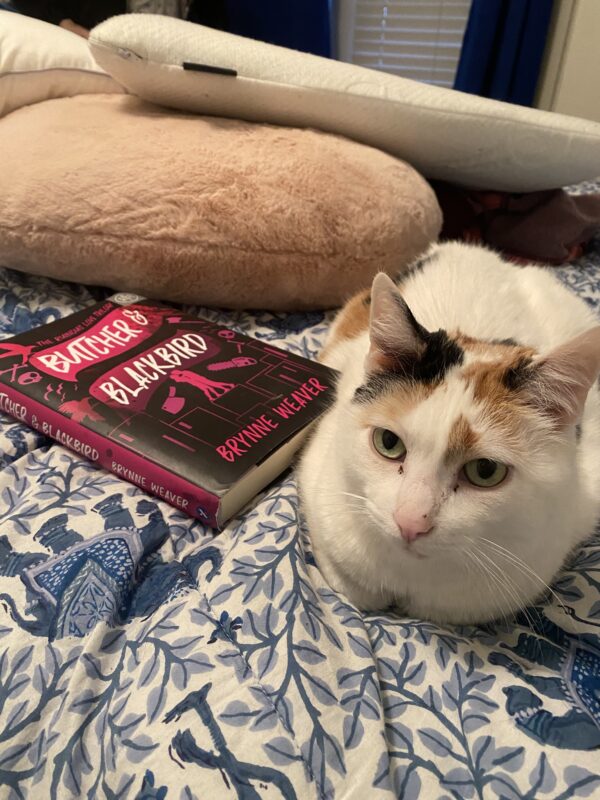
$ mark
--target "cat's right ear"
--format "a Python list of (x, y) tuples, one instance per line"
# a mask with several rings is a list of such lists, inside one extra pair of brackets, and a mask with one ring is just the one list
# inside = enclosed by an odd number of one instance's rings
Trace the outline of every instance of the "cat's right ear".
[(415, 319), (411, 311), (392, 280), (384, 273), (379, 273), (373, 281), (371, 293), (371, 308), (369, 329), (370, 347), (365, 364), (366, 372), (394, 371), (405, 367), (407, 363), (419, 359), (426, 347), (425, 339), (427, 332)]

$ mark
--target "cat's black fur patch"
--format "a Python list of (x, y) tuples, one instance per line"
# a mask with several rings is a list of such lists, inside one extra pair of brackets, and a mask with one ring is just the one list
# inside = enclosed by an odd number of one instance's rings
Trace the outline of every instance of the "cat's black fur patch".
[(425, 330), (410, 313), (411, 321), (425, 345), (422, 354), (418, 357), (407, 356), (398, 358), (394, 368), (371, 375), (364, 384), (357, 389), (354, 396), (355, 402), (369, 402), (385, 392), (395, 383), (399, 381), (409, 380), (428, 384), (442, 380), (451, 368), (462, 363), (464, 359), (464, 353), (461, 347), (442, 329), (432, 333)]
[(580, 423), (579, 423), (575, 425), (575, 434), (576, 442), (579, 443), (581, 439), (582, 433), (582, 427)]
[[(448, 371), (454, 366), (462, 364), (464, 359), (464, 352), (455, 340), (450, 338), (445, 330), (430, 332), (418, 322), (401, 294), (397, 293), (392, 296), (400, 315), (410, 325), (415, 335), (415, 352), (398, 353), (390, 352), (385, 354), (393, 365), (388, 369), (369, 376), (366, 382), (355, 391), (354, 399), (358, 402), (369, 402), (386, 391), (394, 382), (406, 380), (428, 384), (442, 380)], [(435, 253), (414, 265), (413, 270), (420, 268), (426, 263), (436, 257)]]
[(496, 339), (488, 340), (489, 344), (516, 347), (520, 344), (513, 338), (506, 338), (504, 339)]
[(410, 366), (409, 375), (414, 381), (429, 383), (441, 380), (452, 367), (462, 364), (464, 359), (464, 351), (454, 340), (449, 337), (445, 330), (441, 329), (432, 333), (427, 332), (424, 336), (426, 347), (421, 357)]
[(503, 382), (506, 388), (512, 391), (517, 391), (531, 378), (531, 358), (524, 357), (519, 360), (515, 366), (508, 369), (503, 376)]
[(392, 372), (385, 371), (385, 372), (376, 373), (368, 377), (367, 381), (356, 389), (353, 400), (359, 403), (367, 403), (386, 393), (388, 389), (398, 382), (398, 375)]

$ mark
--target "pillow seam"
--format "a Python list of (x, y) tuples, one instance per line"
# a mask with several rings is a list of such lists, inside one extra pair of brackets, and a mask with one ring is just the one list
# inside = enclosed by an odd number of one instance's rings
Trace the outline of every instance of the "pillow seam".
[(0, 73), (0, 79), (17, 75), (37, 75), (44, 72), (76, 72), (84, 74), (97, 76), (102, 78), (106, 78), (112, 82), (120, 85), (112, 75), (104, 71), (96, 71), (92, 69), (86, 69), (78, 67), (45, 67), (40, 69), (22, 70), (17, 70)]

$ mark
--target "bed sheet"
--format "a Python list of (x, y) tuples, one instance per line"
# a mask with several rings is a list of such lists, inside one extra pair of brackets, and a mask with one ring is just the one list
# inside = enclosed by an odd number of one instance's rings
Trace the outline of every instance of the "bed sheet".
[[(158, 798), (178, 800), (209, 798), (382, 798), (545, 798), (600, 797), (600, 536), (594, 536), (555, 581), (552, 596), (508, 625), (444, 627), (391, 614), (362, 614), (327, 586), (314, 562), (299, 509), (293, 471), (283, 476), (219, 534), (4, 416), (0, 422), (0, 798)], [(0, 270), (0, 335), (4, 338), (84, 307), (105, 294), (6, 270)], [(331, 319), (323, 313), (278, 315), (203, 311), (205, 316), (306, 356), (316, 355)], [(595, 308), (600, 301), (600, 241), (591, 253), (577, 263), (556, 272)]]

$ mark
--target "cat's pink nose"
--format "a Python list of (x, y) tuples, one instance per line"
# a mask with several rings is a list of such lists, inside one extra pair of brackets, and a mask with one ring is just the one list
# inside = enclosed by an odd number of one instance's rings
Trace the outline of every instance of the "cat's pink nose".
[(400, 528), (400, 533), (402, 537), (407, 543), (411, 543), (418, 538), (430, 533), (432, 526), (428, 527), (423, 526), (411, 527), (405, 525)]
[(427, 516), (415, 519), (408, 518), (395, 511), (394, 519), (398, 527), (401, 537), (408, 543), (412, 543), (418, 538), (427, 535), (431, 531), (433, 526), (429, 522)]

